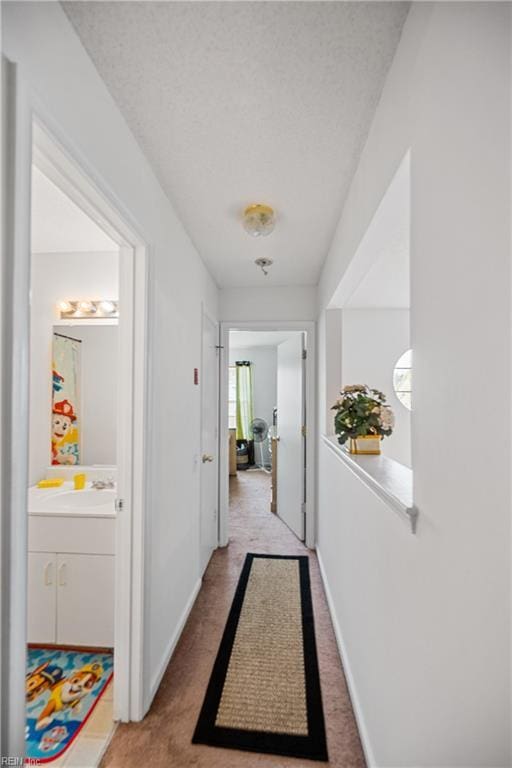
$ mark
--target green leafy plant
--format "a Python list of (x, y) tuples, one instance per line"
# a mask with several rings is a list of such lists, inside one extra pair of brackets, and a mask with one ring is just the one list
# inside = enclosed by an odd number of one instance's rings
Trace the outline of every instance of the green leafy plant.
[(336, 411), (334, 419), (335, 430), (339, 443), (343, 445), (347, 440), (365, 436), (388, 436), (392, 434), (394, 423), (394, 415), (390, 406), (386, 404), (386, 396), (378, 390), (364, 385), (348, 385), (343, 388), (336, 403), (332, 406), (332, 410)]

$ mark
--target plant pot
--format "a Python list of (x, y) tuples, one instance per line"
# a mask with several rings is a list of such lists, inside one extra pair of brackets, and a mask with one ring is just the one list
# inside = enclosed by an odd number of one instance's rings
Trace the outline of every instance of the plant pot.
[(381, 451), (380, 447), (381, 435), (368, 435), (366, 436), (362, 436), (355, 438), (350, 438), (349, 443), (349, 451), (351, 454), (362, 455), (380, 455)]

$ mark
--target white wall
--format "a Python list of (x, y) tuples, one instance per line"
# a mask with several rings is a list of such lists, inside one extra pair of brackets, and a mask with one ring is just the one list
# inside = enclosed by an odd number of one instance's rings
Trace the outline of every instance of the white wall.
[[(510, 112), (510, 5), (495, 3), (413, 4), (320, 281), (319, 294), (323, 314), (403, 156), (411, 148), (411, 343), (414, 353), (414, 410), (412, 416), (412, 457), (415, 501), (420, 513), (416, 536), (321, 443), (319, 451), (319, 549), (333, 602), (334, 618), (345, 641), (345, 662), (370, 764), (395, 768), (415, 766), (505, 766), (510, 764), (510, 341)], [(321, 346), (325, 344), (325, 317), (321, 317)], [(320, 414), (325, 413), (325, 386), (321, 391)], [(485, 436), (472, 451), (476, 433)]]
[(245, 288), (222, 288), (219, 292), (219, 311), (221, 320), (230, 321), (291, 321), (316, 320), (317, 312), (317, 291), (315, 286), (277, 286), (277, 287)]
[(407, 410), (397, 398), (393, 386), (393, 375), (394, 367), (399, 358), (410, 346), (409, 309), (343, 309), (342, 314), (342, 344), (341, 381), (343, 386), (350, 384), (367, 384), (384, 392), (395, 415), (395, 427), (392, 435), (383, 439), (381, 444), (383, 454), (409, 466), (411, 465), (411, 436), (410, 432), (411, 412)]
[(81, 340), (81, 419), (80, 423), (82, 443), (81, 463), (89, 466), (93, 464), (116, 465), (116, 457), (118, 385), (118, 350), (119, 338), (117, 325), (81, 326), (55, 326), (56, 331)]
[(118, 205), (149, 245), (149, 285), (148, 289), (149, 325), (148, 373), (149, 425), (145, 447), (147, 495), (145, 543), (145, 614), (143, 626), (145, 649), (144, 694), (147, 707), (164, 669), (182, 617), (198, 584), (200, 389), (193, 385), (193, 369), (201, 364), (201, 306), (203, 302), (210, 315), (217, 317), (217, 288), (181, 224), (121, 114), (58, 3), (10, 3), (2, 7), (4, 55), (18, 64), (23, 81), (29, 85), (34, 103), (46, 122), (73, 155), (80, 158), (99, 187), (113, 195)]
[[(64, 299), (118, 298), (119, 270), (119, 258), (117, 253), (80, 253), (33, 254), (31, 268), (31, 294), (30, 385), (29, 481), (30, 486), (44, 477), (51, 462), (50, 440), (51, 430), (51, 408), (52, 392), (51, 373), (53, 326), (60, 323), (57, 302)], [(87, 433), (83, 437), (83, 446), (87, 453), (82, 456), (82, 464), (89, 463), (115, 463), (115, 450), (113, 460), (104, 462), (94, 458), (96, 452), (89, 454), (87, 447)], [(83, 426), (87, 429), (85, 414)], [(84, 380), (84, 392), (88, 391)]]
[[(229, 358), (230, 366), (238, 360), (248, 360), (253, 363), (254, 399), (254, 416), (265, 419), (268, 425), (272, 425), (273, 408), (277, 405), (277, 346), (259, 346), (245, 349), (230, 349)], [(270, 464), (270, 455), (267, 439), (263, 444), (265, 462)], [(256, 460), (259, 461), (259, 448), (256, 448)]]

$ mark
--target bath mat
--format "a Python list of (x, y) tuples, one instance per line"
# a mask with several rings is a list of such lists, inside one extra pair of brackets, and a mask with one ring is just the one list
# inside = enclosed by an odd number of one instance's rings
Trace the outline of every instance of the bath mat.
[(328, 760), (314, 629), (308, 557), (248, 554), (245, 561), (192, 741), (208, 745), (323, 761)]
[(113, 676), (113, 653), (36, 647), (28, 649), (26, 687), (26, 757), (28, 761), (49, 762), (56, 759), (69, 747), (88, 719)]

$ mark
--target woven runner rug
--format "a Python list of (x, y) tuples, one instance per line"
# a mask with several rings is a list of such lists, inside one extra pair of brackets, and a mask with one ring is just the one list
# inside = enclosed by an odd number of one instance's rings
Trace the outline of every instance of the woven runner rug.
[(193, 738), (194, 743), (324, 761), (328, 761), (318, 666), (310, 585), (308, 557), (247, 554)]

